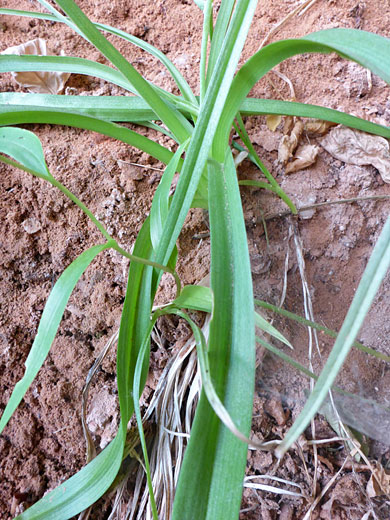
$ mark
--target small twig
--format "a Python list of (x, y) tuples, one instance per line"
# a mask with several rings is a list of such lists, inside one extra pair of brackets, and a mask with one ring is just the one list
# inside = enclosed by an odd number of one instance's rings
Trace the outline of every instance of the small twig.
[(301, 15), (308, 10), (317, 0), (307, 0), (300, 4), (294, 9), (283, 19), (279, 22), (271, 29), (263, 40), (259, 48), (259, 50), (269, 41), (271, 37), (275, 34), (294, 16), (298, 14), (302, 11)]
[(117, 162), (119, 162), (122, 164), (126, 164), (131, 165), (142, 168), (146, 169), (155, 170), (153, 171), (163, 172), (164, 170), (159, 168), (153, 167), (149, 165), (145, 165), (132, 162), (124, 161), (121, 160)]
[(91, 436), (90, 431), (87, 424), (87, 406), (89, 390), (90, 385), (93, 378), (96, 372), (103, 361), (110, 347), (117, 341), (119, 334), (119, 330), (111, 336), (111, 337), (97, 357), (93, 365), (90, 369), (87, 376), (85, 385), (82, 392), (82, 411), (81, 418), (83, 431), (87, 447), (86, 459), (88, 464), (96, 455), (96, 450), (93, 442)]
[(310, 0), (312, 1), (307, 4), (309, 5), (307, 5), (303, 8), (301, 12), (299, 12), (298, 16), (302, 16), (308, 9), (310, 9), (311, 6), (315, 4), (314, 3), (318, 0)]
[[(298, 214), (305, 211), (329, 205), (342, 204), (348, 203), (361, 202), (373, 200), (390, 200), (390, 195), (372, 195), (374, 196), (361, 197), (345, 199), (341, 199), (332, 201), (327, 201), (309, 205), (303, 206), (297, 208)], [(277, 213), (267, 215), (263, 216), (266, 221), (287, 216), (292, 215), (292, 212), (288, 209)]]
[(306, 513), (303, 519), (304, 520), (308, 520), (311, 518), (311, 514), (314, 510), (318, 504), (325, 495), (330, 488), (335, 482), (338, 477), (342, 471), (344, 467), (347, 460), (346, 458), (344, 462), (344, 463), (340, 469), (331, 479), (326, 485), (311, 505), (309, 509)]
[[(297, 223), (290, 223), (290, 228), (292, 228), (297, 259), (301, 281), (304, 306), (305, 319), (315, 322), (311, 296), (306, 276), (305, 262), (303, 252), (303, 246)], [(312, 372), (314, 371), (312, 363), (313, 339), (319, 356), (321, 357), (317, 333), (316, 329), (308, 327), (309, 353), (308, 351), (309, 364), (309, 368)], [(312, 485), (312, 496), (315, 497), (317, 485), (318, 465), (318, 458), (317, 447), (314, 443), (313, 447), (314, 463), (314, 473)], [(315, 441), (316, 431), (314, 417), (311, 421), (312, 436)], [(311, 378), (310, 383), (310, 388), (312, 392), (314, 388), (314, 382)]]
[[(87, 424), (87, 404), (90, 384), (99, 367), (103, 361), (109, 349), (117, 340), (119, 335), (119, 330), (114, 334), (113, 334), (96, 359), (93, 365), (90, 369), (87, 376), (85, 385), (82, 392), (82, 408), (81, 419), (83, 432), (86, 444), (86, 462), (89, 463), (92, 459), (96, 457), (96, 448)], [(90, 517), (91, 506), (79, 514), (78, 520), (86, 520)]]
[(294, 87), (290, 79), (284, 74), (274, 69), (271, 71), (281, 79), (286, 82), (289, 87), (290, 91), (290, 100), (295, 100), (296, 98)]
[(368, 86), (367, 90), (367, 94), (370, 94), (372, 90), (372, 74), (370, 70), (368, 69), (366, 70), (367, 76), (367, 82)]

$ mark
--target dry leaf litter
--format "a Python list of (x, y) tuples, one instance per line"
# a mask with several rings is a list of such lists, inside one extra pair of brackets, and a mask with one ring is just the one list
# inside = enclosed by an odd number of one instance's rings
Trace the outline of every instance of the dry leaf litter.
[[(18, 84), (26, 88), (29, 92), (47, 94), (57, 94), (62, 91), (70, 75), (69, 73), (40, 71), (22, 71), (18, 72), (12, 72), (12, 76)], [(10, 54), (15, 55), (26, 55), (47, 56), (54, 55), (48, 51), (46, 42), (43, 38), (38, 38), (16, 46), (9, 47), (0, 54), (6, 55)], [(60, 55), (65, 56), (62, 50)]]
[(331, 130), (320, 142), (321, 146), (330, 154), (335, 158), (349, 164), (360, 166), (367, 165), (372, 165), (378, 170), (384, 182), (390, 183), (390, 161), (389, 144), (386, 138), (373, 135), (357, 130), (350, 129), (345, 127), (338, 127)]

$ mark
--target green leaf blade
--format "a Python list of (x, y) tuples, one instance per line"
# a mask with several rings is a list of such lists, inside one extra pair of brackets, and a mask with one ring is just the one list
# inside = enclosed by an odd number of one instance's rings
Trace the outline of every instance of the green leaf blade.
[[(223, 404), (234, 422), (243, 434), (249, 436), (252, 414), (255, 361), (254, 314), (249, 256), (246, 241), (246, 235), (234, 163), (229, 152), (224, 166), (213, 161), (209, 162), (210, 196), (209, 202), (212, 256), (211, 273), (211, 289), (215, 297), (210, 332), (208, 354), (212, 382)], [(181, 472), (174, 506), (173, 519), (237, 519), (239, 511), (248, 446), (238, 439), (221, 423), (202, 392)], [(200, 289), (198, 297), (207, 296), (206, 290)]]
[[(159, 92), (155, 87), (147, 82), (138, 72), (104, 36), (77, 5), (73, 0), (57, 0), (57, 3), (68, 16), (71, 21), (83, 37), (89, 41), (114, 65), (133, 87), (136, 94), (140, 95), (150, 106), (153, 110), (175, 136), (179, 142), (183, 142), (190, 136), (192, 127), (184, 117), (172, 107), (168, 105)], [(62, 18), (65, 23), (67, 23), (66, 19)]]
[[(104, 24), (94, 23), (95, 27), (117, 36), (139, 47), (158, 59), (168, 70), (178, 86), (184, 97), (189, 101), (197, 105), (196, 99), (188, 84), (179, 71), (174, 65), (163, 53), (147, 42), (130, 34), (111, 26)], [(56, 16), (45, 13), (0, 8), (0, 14), (7, 15), (28, 17), (64, 23), (63, 20), (59, 20)]]
[(352, 60), (369, 69), (390, 84), (390, 71), (389, 67), (390, 57), (390, 40), (382, 36), (366, 31), (350, 29), (336, 28), (316, 32), (303, 37), (302, 40), (305, 40), (323, 45), (328, 47), (328, 52), (336, 51), (342, 56)]
[(259, 312), (255, 311), (255, 325), (268, 334), (272, 336), (276, 339), (280, 341), (292, 349), (293, 348), (290, 342), (272, 325), (262, 316)]
[(212, 290), (208, 287), (197, 285), (186, 285), (182, 290), (179, 296), (172, 303), (176, 306), (180, 308), (199, 310), (204, 312), (211, 313), (212, 311), (213, 299)]
[(10, 156), (27, 169), (34, 171), (37, 176), (50, 181), (53, 179), (47, 167), (41, 143), (39, 139), (33, 133), (23, 129), (10, 127), (6, 127), (4, 128), (0, 128), (0, 152)]
[[(138, 353), (149, 325), (153, 296), (157, 288), (152, 279), (153, 268), (136, 262), (131, 262), (128, 277), (128, 282), (122, 315), (118, 342), (117, 359), (117, 379), (121, 416), (124, 420), (122, 428), (127, 429), (127, 423), (134, 410), (132, 395), (134, 376)], [(150, 237), (150, 219), (147, 218), (138, 235), (134, 247), (133, 254), (139, 257), (150, 259), (154, 256)], [(142, 389), (146, 378), (147, 365), (145, 365), (142, 377)]]
[(131, 83), (116, 70), (105, 65), (82, 58), (63, 56), (10, 55), (4, 54), (0, 56), (0, 72), (40, 71), (65, 72), (76, 74), (87, 75), (100, 78), (117, 85), (132, 92), (136, 92)]
[(16, 384), (9, 401), (2, 415), (0, 422), (0, 432), (2, 431), (22, 399), (46, 358), (55, 336), (69, 298), (76, 284), (85, 270), (99, 253), (110, 247), (110, 243), (106, 243), (101, 245), (96, 245), (84, 252), (68, 266), (57, 281), (52, 290), (45, 306), (35, 339), (25, 364), (26, 368), (23, 378)]
[(29, 94), (17, 92), (0, 92), (0, 103), (1, 111), (6, 110), (10, 111), (20, 109), (23, 107), (29, 108), (33, 107), (45, 111), (60, 111), (71, 112), (107, 121), (135, 122), (152, 121), (158, 119), (157, 115), (152, 111), (145, 101), (137, 96), (75, 96), (44, 94)]
[(180, 158), (188, 142), (188, 141), (180, 145), (166, 168), (154, 196), (150, 213), (150, 232), (152, 244), (155, 251), (158, 249), (159, 244), (169, 212), (169, 193), (171, 188), (171, 184), (175, 173), (177, 171)]
[(278, 100), (246, 98), (240, 107), (240, 113), (243, 115), (266, 115), (270, 114), (281, 115), (287, 115), (325, 120), (340, 124), (363, 131), (388, 138), (390, 138), (390, 129), (386, 127), (337, 110), (315, 105)]
[(93, 460), (76, 474), (62, 484), (46, 495), (39, 501), (17, 517), (17, 520), (68, 520), (87, 508), (99, 499), (109, 487), (115, 478), (121, 465), (124, 442), (123, 429), (120, 427), (117, 435), (111, 443)]
[(389, 216), (376, 245), (372, 253), (344, 322), (332, 350), (312, 392), (301, 413), (296, 420), (280, 446), (276, 449), (276, 453), (280, 458), (304, 430), (323, 402), (350, 350), (382, 281), (390, 265), (390, 218)]
[(343, 57), (359, 63), (375, 72), (386, 81), (390, 83), (390, 40), (386, 38), (363, 31), (350, 29), (332, 29), (311, 34), (303, 38), (278, 41), (263, 48), (251, 57), (241, 68), (235, 77), (230, 90), (229, 97), (230, 102), (225, 107), (221, 116), (218, 135), (218, 141), (221, 147), (226, 145), (228, 138), (228, 132), (235, 116), (248, 93), (258, 80), (279, 63), (297, 54), (312, 53), (325, 53), (336, 52)]
[[(187, 214), (190, 208), (202, 176), (214, 137), (217, 131), (218, 122), (228, 95), (229, 90), (254, 12), (257, 2), (253, 0), (243, 0), (237, 7), (237, 11), (231, 22), (229, 36), (225, 39), (218, 62), (209, 84), (190, 143), (186, 152), (186, 156), (169, 212), (165, 232), (162, 237), (156, 256), (156, 260), (164, 265), (168, 262)], [(225, 149), (224, 147), (220, 160), (224, 161)]]
[(154, 141), (123, 126), (107, 121), (102, 120), (72, 112), (68, 112), (59, 110), (42, 110), (41, 108), (18, 106), (6, 107), (0, 114), (0, 125), (9, 125), (31, 123), (45, 123), (69, 126), (97, 132), (117, 139), (130, 145), (142, 150), (166, 164), (171, 160), (173, 153)]

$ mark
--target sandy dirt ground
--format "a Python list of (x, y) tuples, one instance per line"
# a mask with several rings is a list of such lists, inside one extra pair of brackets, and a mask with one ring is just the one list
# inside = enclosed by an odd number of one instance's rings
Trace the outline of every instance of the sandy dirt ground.
[[(390, 188), (374, 166), (355, 166), (336, 159), (321, 146), (321, 138), (302, 135), (302, 143), (319, 145), (318, 159), (311, 167), (288, 175), (278, 160), (278, 148), (283, 136), (283, 123), (271, 132), (264, 117), (247, 118), (246, 127), (260, 157), (295, 203), (300, 206), (342, 199), (366, 198), (358, 202), (322, 206), (295, 219), (283, 213), (285, 206), (268, 192), (243, 186), (242, 192), (256, 298), (278, 305), (282, 294), (287, 250), (287, 291), (284, 305), (286, 309), (304, 315), (302, 285), (293, 235), (300, 237), (315, 321), (332, 329), (339, 330), (371, 252), (390, 210), (390, 201), (367, 198), (390, 194)], [(114, 252), (105, 252), (95, 260), (78, 284), (70, 300), (53, 347), (41, 371), (0, 438), (0, 517), (9, 520), (80, 469), (85, 462), (85, 447), (80, 420), (81, 394), (89, 368), (111, 335), (117, 330), (126, 289), (127, 262)], [(0, 164), (1, 201), (0, 206), (0, 406), (4, 408), (15, 384), (23, 375), (24, 363), (35, 335), (47, 295), (65, 267), (83, 251), (101, 239), (82, 212), (46, 183)], [(162, 164), (129, 146), (101, 136), (76, 129), (43, 125), (28, 125), (42, 141), (49, 169), (105, 223), (108, 229), (129, 251), (145, 218), (161, 175)], [(109, 24), (135, 35), (156, 46), (171, 59), (197, 93), (202, 18), (196, 5), (189, 0), (77, 1), (91, 19)], [(381, 124), (390, 125), (390, 89), (380, 78), (332, 54), (295, 56), (276, 68), (293, 82), (296, 100), (342, 110)], [(315, 467), (313, 449), (304, 444), (290, 451), (279, 467), (273, 454), (251, 451), (248, 458), (248, 474), (273, 474), (298, 484), (305, 498), (245, 489), (241, 519), (302, 519), (312, 502)], [(260, 352), (252, 433), (259, 439), (282, 438), (301, 409), (309, 388), (308, 380), (274, 356)], [(305, 13), (288, 21), (270, 40), (302, 36), (313, 31), (338, 27), (368, 30), (390, 38), (390, 7), (387, 1), (319, 0)], [(385, 497), (368, 498), (366, 488), (371, 474), (365, 464), (348, 462), (312, 513), (311, 519), (390, 519), (390, 506)], [(43, 20), (0, 16), (0, 51), (40, 36), (46, 39), (51, 51), (107, 63), (97, 51), (68, 29)], [(345, 390), (386, 405), (390, 400), (389, 365), (353, 349), (336, 383)], [(89, 413), (97, 447), (114, 434), (118, 419), (115, 384), (115, 351), (110, 351), (92, 385)], [(184, 283), (197, 283), (207, 275), (209, 267), (209, 238), (193, 238), (208, 229), (202, 210), (191, 210), (179, 240), (179, 275)], [(357, 400), (353, 413), (364, 433), (377, 438), (364, 440), (369, 459), (387, 468), (390, 458), (388, 430), (389, 416)], [(386, 355), (390, 355), (389, 325), (390, 279), (387, 275), (358, 339)], [(242, 61), (254, 53), (268, 32), (297, 5), (296, 0), (266, 0), (259, 2)], [(145, 77), (163, 88), (175, 90), (166, 71), (155, 59), (119, 39), (110, 38)], [(341, 442), (318, 449), (315, 491), (317, 497), (343, 464), (347, 455)], [(174, 321), (159, 323), (168, 348), (164, 352), (152, 347), (152, 376), (148, 381), (150, 393), (169, 356), (169, 350), (189, 332)], [(291, 356), (308, 367), (308, 329), (277, 317), (274, 323), (294, 346)], [(64, 93), (90, 95), (122, 94), (122, 90), (94, 78), (71, 75)], [(272, 72), (255, 86), (250, 96), (290, 100), (289, 86)], [(333, 343), (320, 333), (312, 358), (313, 370), (318, 373)], [(336, 436), (323, 416), (315, 420), (317, 440)], [(240, 179), (261, 179), (261, 173), (248, 161), (242, 162), (239, 172)], [(93, 520), (107, 519), (112, 509), (108, 498), (92, 511)], [(40, 10), (34, 1), (3, 0), (2, 7)], [(7, 73), (0, 77), (1, 92), (23, 91)], [(158, 303), (169, 301), (174, 290), (168, 277), (158, 292)], [(172, 144), (152, 130), (137, 129), (163, 144)], [(309, 440), (313, 432), (308, 428), (303, 441)], [(263, 219), (267, 224), (268, 243), (264, 232)]]

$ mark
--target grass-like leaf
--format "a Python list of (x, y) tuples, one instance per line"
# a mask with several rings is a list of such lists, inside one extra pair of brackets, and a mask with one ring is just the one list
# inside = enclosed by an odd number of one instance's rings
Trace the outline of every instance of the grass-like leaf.
[(74, 57), (60, 56), (10, 55), (4, 54), (0, 56), (0, 72), (18, 71), (51, 71), (58, 72), (58, 71), (84, 75), (94, 76), (117, 85), (131, 92), (136, 93), (136, 89), (132, 86), (131, 82), (116, 70), (107, 66), (87, 59)]
[[(179, 180), (170, 208), (166, 224), (165, 232), (162, 237), (156, 260), (164, 264), (168, 261), (193, 200), (203, 173), (212, 143), (218, 126), (218, 122), (227, 98), (228, 94), (250, 24), (256, 4), (255, 0), (245, 0), (240, 3), (231, 23), (229, 35), (225, 40), (218, 63), (207, 90), (196, 125), (189, 144)], [(227, 144), (227, 140), (223, 145), (223, 151), (220, 160), (224, 160), (225, 151)]]
[(216, 64), (222, 48), (234, 7), (235, 0), (227, 0), (222, 2), (219, 10), (217, 19), (211, 37), (211, 42), (207, 65), (206, 84), (206, 88), (209, 83), (212, 75), (215, 70)]
[(368, 263), (348, 312), (330, 355), (304, 408), (280, 446), (276, 449), (276, 453), (280, 458), (304, 430), (321, 405), (333, 383), (357, 335), (367, 313), (383, 279), (390, 265), (390, 218), (388, 218)]
[(286, 345), (290, 348), (293, 349), (293, 348), (290, 342), (272, 325), (262, 316), (257, 312), (256, 311), (254, 315), (255, 317), (255, 323), (257, 327), (258, 327), (266, 333), (267, 333), (272, 336)]
[(36, 336), (28, 357), (25, 363), (26, 367), (25, 373), (22, 379), (16, 384), (6, 408), (2, 415), (0, 422), (0, 432), (2, 431), (20, 402), (42, 365), (46, 358), (55, 336), (64, 311), (70, 296), (77, 282), (80, 278), (85, 270), (99, 253), (106, 249), (110, 248), (112, 244), (108, 242), (104, 244), (94, 246), (81, 254), (62, 274), (54, 286), (49, 296), (42, 315)]
[(311, 118), (319, 119), (328, 121), (354, 128), (370, 133), (388, 138), (390, 138), (390, 128), (345, 113), (341, 111), (315, 105), (277, 100), (246, 98), (240, 106), (240, 113), (243, 115), (265, 115), (269, 114), (282, 115), (287, 115)]
[[(17, 107), (5, 107), (0, 113), (0, 125), (12, 125), (30, 123), (41, 123), (58, 124), (94, 131), (117, 139), (140, 149), (166, 164), (172, 159), (173, 153), (159, 144), (131, 130), (120, 125), (76, 113), (52, 110), (48, 111), (39, 108), (19, 106)], [(181, 162), (178, 163), (180, 168)]]
[(386, 81), (390, 83), (390, 40), (380, 36), (360, 30), (344, 29), (333, 29), (311, 34), (301, 39), (283, 40), (268, 45), (253, 55), (241, 68), (235, 77), (229, 95), (229, 103), (225, 105), (224, 111), (221, 117), (218, 135), (218, 139), (227, 142), (227, 130), (231, 125), (235, 116), (248, 93), (258, 80), (279, 63), (290, 57), (300, 54), (313, 52), (322, 53), (336, 52), (344, 57), (357, 62), (373, 71)]
[[(108, 121), (127, 122), (137, 122), (157, 120), (158, 116), (152, 111), (145, 101), (137, 96), (67, 96), (44, 94), (5, 93), (0, 93), (0, 106), (2, 110), (10, 112), (32, 106), (43, 111), (73, 112)], [(246, 98), (240, 106), (239, 110), (242, 116), (271, 114), (280, 115), (288, 115), (326, 120), (387, 138), (390, 138), (390, 128), (345, 113), (341, 111), (315, 105), (277, 100), (265, 99)], [(183, 108), (183, 113), (189, 117), (190, 113)], [(197, 116), (197, 111), (192, 113)]]
[(2, 111), (7, 109), (11, 112), (20, 109), (24, 106), (32, 106), (36, 109), (44, 111), (72, 112), (107, 121), (126, 122), (141, 123), (144, 121), (153, 121), (158, 119), (157, 115), (153, 112), (144, 100), (137, 96), (76, 96), (41, 94), (28, 94), (16, 92), (0, 92), (0, 106)]
[[(122, 314), (120, 331), (118, 343), (117, 362), (118, 391), (121, 411), (121, 415), (126, 417), (134, 411), (133, 401), (130, 393), (133, 385), (134, 372), (138, 355), (145, 333), (149, 325), (152, 302), (152, 296), (158, 287), (152, 287), (152, 269), (141, 264), (131, 262), (128, 277), (128, 285)], [(143, 225), (137, 238), (133, 253), (141, 258), (152, 258), (153, 250), (150, 238), (150, 219), (148, 218)], [(143, 373), (143, 383), (146, 377), (147, 364)], [(122, 427), (126, 429), (126, 423)]]
[(100, 498), (109, 487), (117, 474), (122, 461), (122, 456), (125, 439), (123, 435), (123, 429), (120, 427), (117, 435), (113, 441), (95, 458), (86, 466), (75, 475), (46, 495), (39, 501), (17, 517), (17, 520), (67, 520), (87, 508), (93, 503)]
[(17, 128), (0, 128), (0, 152), (10, 156), (21, 165), (27, 169), (32, 171), (36, 176), (50, 181), (53, 179), (47, 167), (44, 156), (41, 144), (38, 138), (33, 133), (23, 129)]
[(178, 297), (172, 303), (179, 308), (192, 309), (210, 313), (212, 312), (213, 302), (213, 295), (211, 289), (208, 287), (196, 285), (186, 285), (183, 289)]
[[(112, 246), (131, 260), (118, 344), (117, 375), (121, 422), (117, 437), (100, 455), (80, 472), (25, 512), (20, 518), (66, 519), (92, 504), (110, 485), (120, 465), (129, 420), (135, 408), (147, 466), (146, 444), (143, 436), (138, 398), (145, 384), (149, 360), (150, 313), (162, 271), (166, 270), (174, 275), (179, 289), (180, 283), (175, 272), (176, 252), (175, 244), (189, 209), (194, 202), (210, 209), (211, 251), (211, 288), (187, 288), (176, 299), (174, 305), (212, 311), (209, 343), (202, 374), (208, 390), (201, 397), (179, 481), (173, 516), (177, 520), (197, 518), (217, 519), (238, 518), (247, 446), (237, 439), (220, 421), (206, 397), (225, 408), (230, 421), (247, 437), (250, 429), (254, 383), (254, 329), (256, 324), (288, 345), (287, 340), (254, 311), (249, 257), (237, 178), (228, 140), (233, 120), (240, 110), (242, 114), (280, 113), (325, 119), (389, 137), (388, 129), (333, 110), (293, 103), (245, 99), (255, 82), (274, 66), (289, 57), (302, 52), (336, 52), (370, 68), (386, 80), (390, 79), (390, 43), (383, 38), (360, 31), (333, 30), (320, 32), (301, 39), (277, 42), (260, 50), (234, 76), (256, 4), (256, 0), (222, 0), (214, 28), (212, 21), (212, 1), (198, 2), (204, 9), (204, 36), (202, 41), (200, 100), (195, 97), (178, 71), (161, 53), (146, 43), (111, 27), (92, 23), (72, 0), (57, 0), (66, 17), (45, 0), (39, 0), (52, 14), (37, 14), (39, 18), (65, 23), (97, 48), (117, 69), (77, 58), (56, 57), (0, 56), (0, 71), (35, 70), (69, 71), (103, 78), (136, 93), (136, 97), (100, 98), (35, 96), (3, 93), (0, 97), (0, 126), (32, 122), (68, 125), (100, 132), (137, 147), (168, 165), (156, 194), (152, 209), (137, 238), (133, 257), (124, 251), (102, 231), (109, 242), (85, 252), (64, 273), (57, 283), (60, 308), (49, 298), (36, 340), (42, 344), (37, 355), (42, 357), (53, 337), (72, 288), (90, 261), (103, 249)], [(316, 410), (337, 373), (390, 261), (388, 223), (379, 242), (362, 282), (328, 362), (307, 405), (307, 412), (293, 427), (280, 449), (280, 454), (302, 429)], [(183, 93), (181, 98), (147, 82), (99, 31), (107, 31), (143, 48), (164, 64)], [(13, 157), (14, 161), (0, 155), (0, 161), (18, 166), (51, 182), (74, 201), (74, 196), (50, 177), (36, 140), (16, 129), (0, 129), (0, 152)], [(166, 127), (161, 132), (173, 136), (180, 146), (175, 155), (148, 139), (112, 122), (113, 120), (138, 122), (159, 130), (154, 121), (161, 120)], [(272, 191), (284, 196), (254, 151), (239, 115), (240, 133), (254, 161), (266, 175)], [(168, 196), (171, 180), (176, 170), (182, 172), (171, 203)], [(23, 390), (37, 368), (29, 355)], [(174, 306), (158, 311), (156, 315), (173, 312), (183, 316)], [(16, 11), (0, 9), (0, 14), (15, 15)], [(11, 410), (17, 400), (13, 394), (9, 405)], [(209, 61), (206, 68), (208, 39), (210, 43)], [(18, 384), (14, 391), (19, 400), (21, 391)], [(293, 212), (295, 205), (285, 197)], [(31, 141), (32, 154), (27, 153)], [(185, 148), (184, 162), (180, 156)]]
[(259, 157), (253, 146), (247, 133), (243, 122), (240, 114), (237, 115), (238, 127), (236, 124), (235, 126), (240, 136), (248, 151), (250, 158), (262, 172), (268, 181), (269, 185), (269, 189), (275, 192), (286, 204), (291, 210), (293, 214), (297, 214), (297, 210), (294, 204), (284, 191), (280, 187), (276, 181), (266, 167), (262, 162)]
[[(254, 335), (253, 306), (249, 298), (252, 291), (249, 256), (246, 241), (245, 230), (234, 163), (231, 154), (227, 154), (225, 164), (219, 164), (214, 161), (209, 162), (210, 219), (212, 258), (211, 273), (211, 286), (214, 296), (214, 305), (210, 331), (208, 354), (211, 380), (218, 395), (227, 411), (241, 432), (248, 437), (250, 430), (254, 384)], [(221, 423), (207, 400), (206, 395), (202, 393), (196, 413), (189, 444), (185, 455), (175, 500), (173, 519), (214, 518), (237, 519), (241, 498), (243, 477), (246, 463), (247, 446), (239, 440)], [(212, 255), (216, 249), (220, 254)], [(234, 457), (227, 455), (234, 453)]]
[(191, 130), (191, 126), (182, 115), (178, 112), (163, 99), (155, 87), (149, 84), (138, 72), (103, 35), (72, 0), (57, 0), (57, 3), (69, 17), (73, 23), (84, 37), (94, 45), (115, 66), (119, 69), (121, 73), (129, 82), (140, 96), (144, 98), (161, 120), (177, 138), (178, 142), (183, 142), (190, 136)]
[[(172, 62), (159, 50), (147, 42), (123, 31), (105, 24), (95, 23), (95, 27), (117, 36), (144, 50), (159, 60), (168, 70), (186, 100), (196, 105), (197, 102), (195, 97), (187, 82)], [(51, 14), (10, 9), (0, 9), (0, 14), (5, 15), (30, 17), (40, 19), (64, 23), (61, 19), (60, 21), (57, 16)]]
[[(209, 287), (194, 285), (188, 285), (183, 288), (180, 294), (172, 303), (174, 305), (179, 308), (193, 309), (209, 313), (213, 313), (213, 293)], [(263, 331), (267, 333), (291, 348), (293, 348), (289, 341), (262, 316), (258, 312), (254, 311), (254, 317), (255, 325)], [(254, 300), (256, 304), (258, 300)]]
[[(337, 337), (338, 333), (335, 331), (319, 324), (306, 319), (296, 314), (279, 307), (275, 306), (264, 301), (255, 299), (255, 305), (259, 306), (265, 309), (270, 310), (280, 315), (284, 316), (301, 324), (305, 326), (310, 327), (319, 331), (323, 332), (333, 338)], [(355, 341), (352, 346), (358, 349), (383, 361), (390, 362), (390, 357), (369, 347), (366, 346), (359, 342)]]
[(154, 249), (157, 250), (161, 236), (163, 232), (169, 209), (169, 194), (173, 177), (178, 168), (180, 158), (188, 142), (188, 141), (179, 146), (172, 159), (167, 166), (162, 177), (154, 196), (150, 214), (150, 227), (151, 239)]

